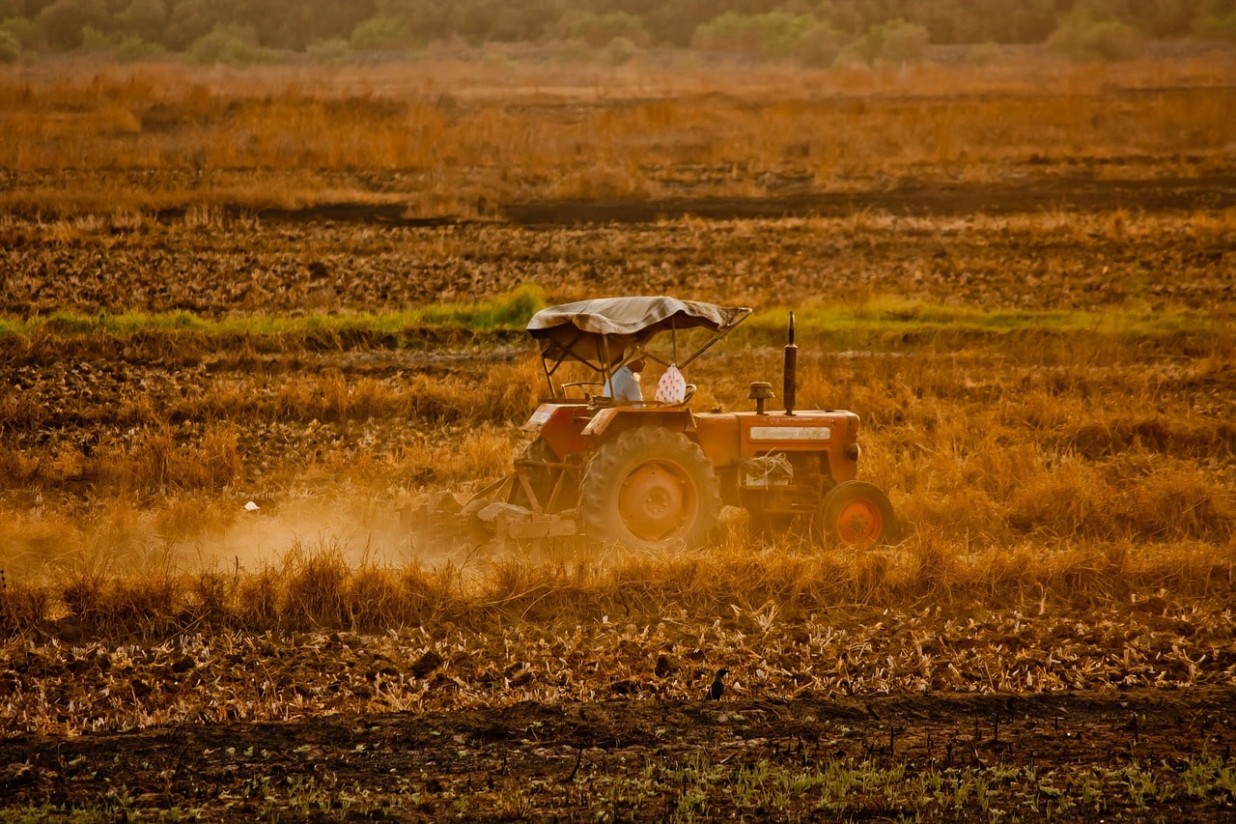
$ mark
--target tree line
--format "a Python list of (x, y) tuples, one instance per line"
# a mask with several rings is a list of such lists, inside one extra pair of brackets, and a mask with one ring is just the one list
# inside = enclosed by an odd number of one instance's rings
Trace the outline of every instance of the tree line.
[(648, 47), (690, 48), (753, 53), (769, 57), (798, 57), (809, 63), (828, 62), (849, 53), (869, 59), (882, 56), (887, 47), (912, 53), (926, 44), (1030, 44), (1107, 35), (1107, 39), (1206, 37), (1236, 40), (1236, 0), (521, 0), (114, 0), (0, 0), (0, 59), (22, 52), (110, 49), (138, 54), (162, 51), (198, 53), (208, 58), (212, 51), (299, 52), (327, 49), (358, 51), (409, 50), (437, 42), (459, 42), (475, 46), (491, 43), (572, 43), (624, 53)]

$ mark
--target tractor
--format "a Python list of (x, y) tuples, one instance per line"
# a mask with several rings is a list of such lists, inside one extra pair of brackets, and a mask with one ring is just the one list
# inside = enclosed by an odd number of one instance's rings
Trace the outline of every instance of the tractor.
[[(583, 534), (591, 542), (616, 543), (631, 549), (696, 546), (715, 532), (723, 505), (746, 508), (756, 529), (770, 531), (805, 522), (812, 536), (829, 544), (858, 549), (889, 541), (895, 532), (894, 514), (887, 496), (875, 485), (857, 480), (859, 417), (844, 410), (796, 410), (797, 351), (791, 312), (784, 364), (781, 410), (768, 408), (774, 396), (770, 382), (751, 382), (748, 397), (754, 408), (746, 411), (695, 411), (690, 406), (695, 387), (685, 383), (663, 400), (615, 401), (605, 391), (620, 368), (641, 358), (680, 373), (748, 318), (753, 310), (657, 296), (585, 300), (540, 310), (526, 328), (539, 345), (547, 393), (523, 427), (533, 438), (510, 474), (478, 493), (462, 512), (488, 525), (499, 538), (534, 539)], [(554, 382), (561, 372), (585, 372), (589, 381)], [(670, 346), (649, 347), (652, 340), (668, 333)], [(585, 367), (563, 370), (568, 362)]]

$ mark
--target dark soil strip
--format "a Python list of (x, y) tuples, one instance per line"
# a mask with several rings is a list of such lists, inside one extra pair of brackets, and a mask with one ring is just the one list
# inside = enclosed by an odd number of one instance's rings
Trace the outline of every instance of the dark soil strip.
[(1172, 178), (1137, 181), (1104, 181), (1082, 178), (1055, 178), (1011, 184), (965, 186), (901, 182), (894, 190), (830, 194), (810, 192), (767, 197), (633, 199), (543, 202), (507, 205), (503, 212), (512, 223), (529, 226), (549, 226), (588, 223), (643, 223), (688, 216), (710, 219), (770, 219), (813, 216), (838, 217), (869, 211), (919, 217), (978, 214), (997, 215), (1057, 210), (1095, 212), (1123, 209), (1151, 212), (1226, 209), (1236, 204), (1236, 176), (1199, 178)]
[[(1148, 212), (1220, 210), (1236, 206), (1236, 176), (1218, 176), (1121, 181), (1067, 176), (1023, 180), (1013, 184), (960, 185), (901, 180), (888, 190), (833, 193), (805, 190), (758, 197), (688, 197), (637, 199), (632, 198), (541, 201), (507, 204), (496, 208), (501, 220), (525, 227), (550, 227), (589, 224), (640, 224), (690, 216), (709, 220), (776, 219), (791, 217), (842, 217), (867, 211), (917, 217), (946, 217), (975, 214), (1000, 215), (1058, 210), (1065, 211), (1099, 212), (1123, 209)], [(258, 218), (267, 224), (334, 223), (420, 228), (492, 222), (492, 218), (466, 219), (451, 215), (409, 217), (403, 205), (340, 202), (293, 208), (234, 208), (233, 214)], [(159, 220), (182, 220), (186, 212), (182, 207), (158, 211)]]
[(912, 764), (918, 769), (984, 768), (999, 764), (1040, 770), (1106, 768), (1131, 763), (1168, 766), (1205, 755), (1229, 758), (1236, 739), (1236, 689), (1197, 689), (1037, 695), (899, 695), (834, 700), (817, 695), (792, 699), (672, 702), (626, 700), (548, 705), (535, 703), (443, 713), (316, 717), (280, 723), (206, 723), (120, 734), (87, 735), (75, 738), (20, 736), (0, 741), (0, 798), (17, 805), (104, 806), (121, 794), (132, 808), (200, 805), (221, 797), (234, 800), (223, 818), (256, 812), (252, 798), (271, 800), (328, 778), (332, 787), (361, 787), (375, 796), (408, 794), (411, 781), (425, 793), (453, 797), (504, 781), (562, 786), (585, 774), (594, 776), (701, 756), (720, 764), (777, 763), (788, 758), (822, 766), (832, 759), (879, 765)]

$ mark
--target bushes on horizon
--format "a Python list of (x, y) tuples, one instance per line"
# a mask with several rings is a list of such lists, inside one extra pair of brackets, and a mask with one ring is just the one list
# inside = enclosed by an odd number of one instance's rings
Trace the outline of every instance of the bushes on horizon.
[(989, 41), (979, 44), (972, 45), (966, 52), (966, 61), (969, 65), (978, 66), (985, 66), (994, 64), (998, 61), (1002, 53), (1000, 46)]
[(1085, 13), (1067, 15), (1048, 41), (1050, 47), (1076, 60), (1124, 60), (1136, 56), (1142, 44), (1142, 36), (1131, 26), (1114, 19), (1096, 20)]
[(17, 41), (21, 51), (44, 49), (47, 45), (46, 38), (40, 28), (32, 20), (21, 17), (14, 17), (0, 21), (0, 32), (5, 32), (13, 36)]
[(89, 53), (112, 54), (118, 61), (125, 63), (137, 61), (164, 53), (164, 48), (157, 42), (147, 42), (141, 35), (133, 33), (103, 33), (90, 25), (82, 29), (82, 51)]
[(833, 65), (841, 52), (846, 39), (845, 35), (827, 23), (820, 23), (802, 35), (798, 45), (797, 56), (804, 65), (817, 68), (824, 68)]
[(327, 40), (311, 43), (307, 48), (306, 52), (312, 61), (321, 64), (334, 64), (346, 61), (351, 50), (349, 42), (342, 38), (333, 38)]
[(608, 47), (618, 38), (624, 38), (637, 47), (647, 46), (650, 42), (650, 38), (640, 18), (620, 10), (606, 13), (582, 12), (569, 12), (560, 23), (551, 28), (551, 35), (564, 40), (580, 40), (595, 48)]
[(159, 43), (162, 39), (164, 29), (167, 23), (167, 14), (164, 0), (133, 0), (116, 18), (124, 32), (137, 36), (147, 43)]
[(182, 0), (172, 6), (165, 29), (163, 44), (176, 51), (188, 50), (193, 44), (209, 34), (221, 21), (214, 6), (207, 0)]
[(403, 17), (380, 14), (358, 24), (351, 33), (349, 43), (353, 49), (361, 51), (380, 51), (406, 48), (412, 45), (412, 33), (408, 21)]
[(862, 62), (872, 65), (879, 63), (905, 64), (921, 60), (929, 39), (926, 27), (899, 19), (872, 26), (863, 36), (845, 48), (836, 59), (839, 64)]
[(4, 29), (0, 29), (0, 64), (10, 64), (16, 62), (20, 56), (22, 51), (21, 44), (16, 36)]
[[(840, 0), (819, 3), (784, 0), (664, 0), (657, 4), (587, 0), (529, 0), (518, 5), (489, 0), (150, 0), (0, 0), (0, 19), (31, 18), (53, 51), (72, 51), (82, 46), (82, 30), (87, 26), (111, 36), (139, 35), (145, 43), (183, 52), (221, 25), (252, 28), (260, 47), (304, 52), (311, 44), (353, 37), (361, 49), (404, 48), (433, 41), (461, 42), (479, 46), (487, 43), (581, 41), (598, 50), (621, 37), (639, 46), (693, 47), (776, 58), (797, 57), (808, 65), (825, 65), (824, 57), (836, 47), (831, 32), (862, 40), (862, 48), (849, 55), (870, 60), (874, 33), (891, 28), (899, 34), (922, 31), (932, 43), (971, 45), (981, 42), (1039, 44), (1051, 37), (1061, 50), (1087, 57), (1122, 57), (1136, 43), (1135, 32), (1154, 37), (1236, 40), (1236, 2), (1225, 0), (1023, 0), (1016, 3), (970, 0), (936, 0), (932, 2)], [(44, 48), (14, 31), (24, 50)], [(879, 54), (873, 59), (897, 62), (918, 58)]]
[(764, 14), (750, 15), (727, 12), (698, 27), (692, 40), (692, 47), (715, 51), (728, 51), (758, 55), (770, 58), (782, 58), (794, 56), (799, 52), (800, 43), (806, 35), (819, 27), (819, 22), (813, 15), (797, 15), (786, 12), (777, 11)]
[(628, 63), (639, 51), (639, 47), (628, 37), (615, 37), (605, 46), (605, 59), (608, 64), (616, 66)]
[(113, 36), (106, 34), (91, 26), (84, 26), (81, 32), (81, 50), (90, 53), (107, 53), (113, 51), (118, 42)]
[(109, 17), (107, 7), (104, 0), (58, 0), (41, 10), (35, 19), (36, 24), (41, 30), (52, 48), (60, 50), (73, 50), (83, 46), (83, 31), (88, 28), (93, 28), (101, 31), (109, 28)]
[(1225, 40), (1229, 42), (1236, 42), (1236, 10), (1225, 16), (1212, 15), (1201, 18), (1194, 24), (1193, 31), (1196, 36), (1210, 40)]
[(139, 34), (127, 34), (121, 38), (115, 49), (116, 58), (121, 62), (133, 62), (157, 56), (164, 53), (163, 47), (157, 43), (146, 42)]
[(270, 54), (258, 45), (256, 35), (250, 27), (229, 26), (217, 28), (195, 41), (188, 53), (194, 62), (202, 64), (247, 65), (269, 61)]

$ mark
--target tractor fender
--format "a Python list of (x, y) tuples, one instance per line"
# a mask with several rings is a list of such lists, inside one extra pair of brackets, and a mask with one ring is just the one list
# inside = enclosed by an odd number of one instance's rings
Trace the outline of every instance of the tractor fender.
[(608, 407), (597, 412), (581, 432), (584, 437), (593, 440), (605, 440), (631, 428), (657, 426), (692, 434), (695, 432), (694, 418), (688, 409), (650, 406)]
[(581, 434), (588, 411), (586, 405), (576, 404), (542, 403), (522, 427), (522, 431), (534, 433), (548, 445), (554, 456), (562, 458), (570, 454), (584, 451), (586, 444)]

